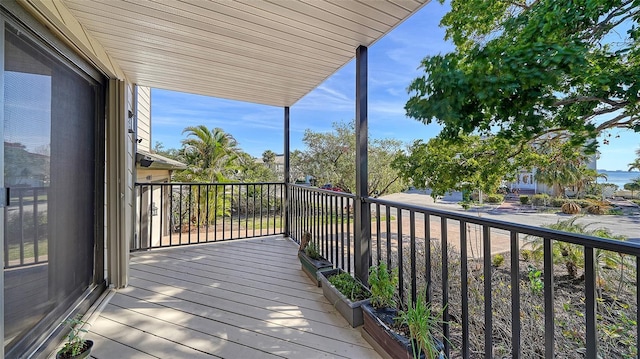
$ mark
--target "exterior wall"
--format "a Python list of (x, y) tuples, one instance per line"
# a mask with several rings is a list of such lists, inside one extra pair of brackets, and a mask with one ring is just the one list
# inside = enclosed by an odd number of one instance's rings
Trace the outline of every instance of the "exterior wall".
[(152, 147), (151, 136), (151, 87), (137, 86), (137, 140), (142, 141), (137, 144), (138, 148), (150, 152)]
[(137, 168), (137, 178), (136, 182), (141, 183), (165, 183), (169, 182), (171, 172), (168, 170), (151, 169), (147, 169)]
[[(143, 245), (148, 245), (148, 238), (156, 238), (150, 245), (158, 245), (159, 240), (158, 233), (165, 235), (169, 235), (170, 201), (170, 197), (171, 193), (167, 189), (163, 190), (159, 185), (151, 190), (147, 187), (141, 195), (139, 186), (137, 189), (136, 196), (137, 213), (136, 218), (141, 215), (143, 219), (143, 222), (137, 219), (136, 228)], [(171, 171), (155, 169), (153, 170), (137, 168), (137, 183), (166, 183), (170, 182)], [(151, 221), (144, 220), (151, 218)], [(163, 218), (160, 218), (161, 214)]]
[(126, 286), (128, 274), (128, 248), (134, 232), (133, 223), (134, 208), (135, 134), (128, 131), (128, 111), (134, 112), (134, 86), (126, 80), (124, 73), (115, 60), (111, 58), (100, 43), (88, 33), (67, 8), (60, 2), (52, 0), (17, 0), (18, 3), (62, 40), (111, 79), (107, 95), (107, 107), (106, 160), (107, 174), (105, 179), (106, 197), (105, 219), (106, 235), (106, 251), (108, 282), (118, 287)]
[[(101, 123), (99, 131), (101, 144), (105, 146), (105, 157), (96, 160), (100, 175), (97, 180), (105, 185), (96, 192), (105, 198), (96, 197), (97, 203), (104, 204), (104, 217), (94, 221), (98, 227), (104, 223), (103, 231), (97, 228), (95, 243), (101, 246), (104, 242), (104, 249), (96, 252), (104, 253), (104, 257), (95, 257), (94, 269), (100, 271), (93, 274), (94, 284), (102, 285), (103, 278), (118, 288), (127, 285), (129, 242), (133, 235), (132, 217), (134, 210), (133, 192), (135, 155), (134, 135), (127, 132), (128, 111), (133, 109), (133, 86), (126, 81), (123, 73), (104, 51), (99, 43), (89, 35), (60, 3), (50, 0), (2, 0), (2, 7), (13, 7), (19, 11), (20, 16), (16, 15), (28, 28), (41, 37), (51, 46), (57, 49), (63, 49), (65, 57), (85, 72), (93, 75), (97, 80), (104, 73), (109, 80), (105, 93), (98, 106), (106, 106), (105, 123)], [(29, 348), (29, 352), (41, 356), (45, 355), (62, 335), (57, 321), (54, 326), (40, 329), (47, 332), (47, 339), (39, 343), (40, 347)], [(84, 297), (82, 303), (76, 303), (69, 311), (82, 312), (96, 299), (103, 286), (95, 286), (90, 296)], [(4, 315), (4, 298), (0, 294), (0, 315)], [(4, 337), (4, 325), (0, 322), (0, 336)], [(0, 357), (4, 357), (4, 348), (0, 346)], [(69, 46), (70, 50), (65, 49), (65, 44)], [(0, 285), (4, 287), (1, 279)]]

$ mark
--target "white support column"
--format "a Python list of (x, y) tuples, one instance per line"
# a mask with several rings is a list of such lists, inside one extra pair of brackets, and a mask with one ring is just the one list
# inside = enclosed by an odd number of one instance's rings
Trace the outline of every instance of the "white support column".
[[(4, 139), (4, 97), (5, 99), (4, 92), (4, 57), (4, 34), (0, 38), (0, 111), (0, 138)], [(0, 223), (4, 223), (4, 216), (6, 201), (6, 190), (4, 186), (4, 145), (0, 145), (0, 191), (2, 191), (0, 194)], [(5, 338), (4, 329), (4, 293), (5, 289), (4, 280), (4, 266), (3, 264), (0, 274), (0, 338)], [(0, 239), (5, 240), (4, 235), (4, 226), (0, 226)], [(0, 247), (0, 257), (4, 262), (4, 245)], [(4, 344), (0, 346), (0, 358), (4, 358)], [(5, 27), (4, 21), (0, 20), (0, 25), (3, 30)]]
[(106, 222), (107, 240), (107, 249), (108, 283), (113, 285), (117, 288), (125, 287), (128, 283), (129, 261), (129, 243), (130, 237), (129, 233), (127, 215), (128, 186), (129, 180), (126, 176), (129, 172), (127, 158), (128, 154), (127, 145), (128, 134), (127, 123), (127, 94), (125, 82), (117, 80), (110, 80), (108, 86), (107, 127), (106, 133), (107, 139), (107, 171), (106, 175), (107, 191), (107, 218)]

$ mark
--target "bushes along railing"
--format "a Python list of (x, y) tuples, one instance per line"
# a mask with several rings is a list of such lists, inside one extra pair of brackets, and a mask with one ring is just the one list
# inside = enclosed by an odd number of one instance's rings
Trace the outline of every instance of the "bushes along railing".
[(193, 183), (136, 183), (137, 213), (136, 234), (130, 250), (142, 250), (155, 248), (279, 234), (283, 233), (284, 219), (282, 211), (285, 191), (285, 183), (211, 183), (207, 184)]

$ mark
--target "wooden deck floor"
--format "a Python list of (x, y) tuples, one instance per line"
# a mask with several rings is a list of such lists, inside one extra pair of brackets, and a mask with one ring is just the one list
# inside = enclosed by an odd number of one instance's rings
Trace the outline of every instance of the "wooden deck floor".
[(171, 248), (132, 254), (130, 287), (117, 291), (94, 317), (87, 337), (95, 342), (92, 356), (96, 358), (361, 358), (379, 358), (362, 338), (358, 329), (352, 329), (323, 296), (321, 289), (314, 286), (301, 270), (297, 256), (297, 247), (293, 242), (280, 236)]

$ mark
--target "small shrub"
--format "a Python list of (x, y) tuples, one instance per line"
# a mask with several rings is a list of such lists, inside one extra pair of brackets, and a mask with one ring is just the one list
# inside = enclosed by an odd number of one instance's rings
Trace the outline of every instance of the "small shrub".
[(504, 263), (504, 259), (505, 261), (504, 255), (500, 254), (496, 254), (493, 258), (492, 263), (494, 267), (501, 267)]
[(532, 254), (531, 250), (527, 249), (522, 249), (520, 253), (524, 261), (528, 261), (532, 258), (531, 254)]
[(342, 271), (342, 273), (334, 275), (328, 278), (328, 281), (340, 292), (348, 298), (353, 302), (363, 300), (369, 297), (369, 295), (366, 290), (363, 286), (358, 280), (354, 278), (348, 273)]
[(567, 202), (567, 200), (566, 199), (559, 197), (554, 197), (556, 198), (552, 198), (549, 203), (553, 207), (559, 207), (557, 208), (563, 207), (561, 206)]
[(519, 199), (521, 204), (525, 205), (529, 203), (530, 199), (531, 198), (527, 195), (520, 195)]
[(89, 331), (83, 328), (87, 323), (81, 320), (81, 316), (79, 315), (75, 317), (66, 320), (63, 322), (71, 327), (70, 331), (66, 338), (66, 341), (63, 347), (58, 353), (63, 357), (69, 357), (67, 358), (75, 357), (81, 354), (86, 348), (86, 339), (81, 338), (81, 334)]
[(502, 203), (504, 200), (504, 195), (500, 194), (490, 194), (486, 196), (486, 202), (489, 203)]
[(585, 199), (590, 200), (600, 200), (600, 198), (596, 195), (590, 194), (588, 194), (584, 196)]
[(572, 201), (571, 202), (567, 202), (562, 205), (561, 209), (563, 213), (568, 214), (576, 214), (580, 213), (581, 209), (579, 205)]
[(543, 206), (550, 202), (550, 196), (547, 194), (536, 194), (531, 197), (531, 201), (534, 206)]
[(460, 206), (461, 205), (464, 210), (467, 210), (471, 207), (471, 203), (467, 201), (462, 201), (464, 202), (459, 202)]
[(541, 294), (544, 287), (544, 284), (541, 278), (542, 274), (542, 272), (538, 269), (532, 266), (529, 266), (528, 272), (528, 276), (530, 283), (530, 287), (531, 289), (534, 294)]
[(592, 205), (594, 201), (582, 199), (574, 199), (573, 202), (580, 206), (582, 208), (586, 208)]
[(635, 204), (640, 206), (640, 200), (634, 199), (633, 198), (632, 202), (635, 203)]
[(599, 205), (592, 205), (588, 207), (587, 208), (587, 212), (590, 214), (602, 215), (606, 213), (608, 209), (607, 207)]
[(386, 264), (382, 262), (377, 266), (370, 267), (368, 280), (371, 293), (371, 304), (374, 308), (395, 307), (396, 303), (394, 297), (399, 280), (398, 277), (398, 271), (395, 267), (391, 272), (387, 270)]
[(321, 256), (314, 242), (309, 242), (306, 248), (305, 247), (305, 252), (307, 255), (308, 256), (313, 259), (319, 259), (322, 257)]

